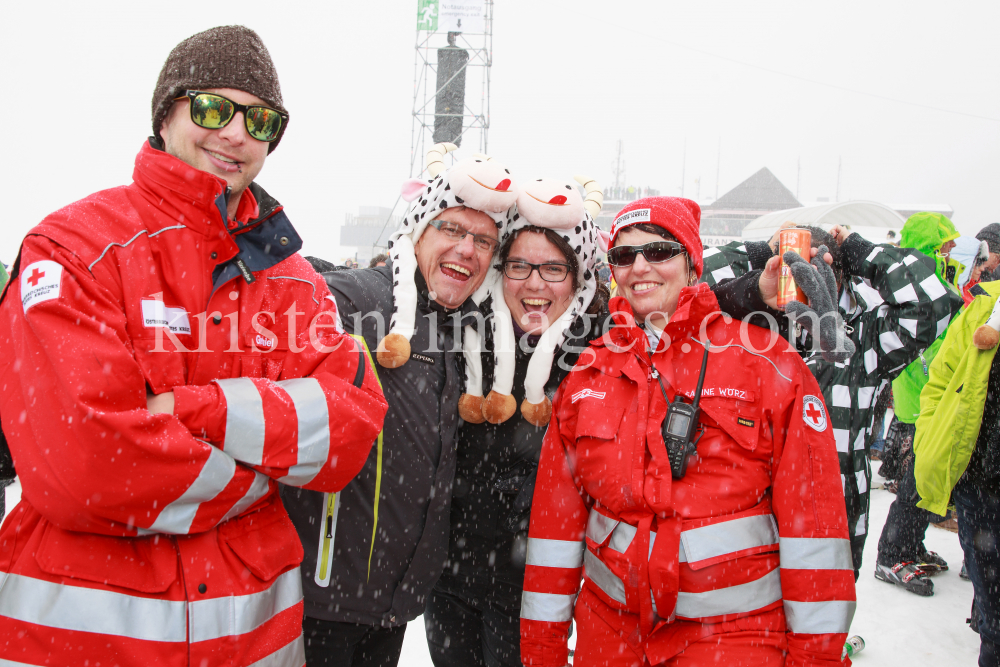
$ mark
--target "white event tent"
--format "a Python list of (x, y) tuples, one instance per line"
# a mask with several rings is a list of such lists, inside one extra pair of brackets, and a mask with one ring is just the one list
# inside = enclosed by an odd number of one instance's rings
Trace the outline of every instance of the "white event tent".
[(894, 210), (880, 203), (871, 201), (850, 201), (789, 209), (768, 213), (754, 220), (742, 230), (742, 241), (767, 241), (786, 222), (794, 222), (800, 225), (817, 226), (827, 230), (836, 225), (847, 227), (873, 243), (898, 242), (905, 219)]

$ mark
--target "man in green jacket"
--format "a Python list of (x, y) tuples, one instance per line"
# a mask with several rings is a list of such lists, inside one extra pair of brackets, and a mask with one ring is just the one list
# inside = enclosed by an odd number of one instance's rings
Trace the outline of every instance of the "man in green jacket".
[[(875, 578), (900, 586), (918, 595), (929, 596), (933, 594), (933, 583), (928, 576), (948, 569), (948, 565), (940, 556), (924, 547), (923, 540), (929, 521), (928, 515), (916, 506), (917, 495), (913, 475), (912, 446), (917, 418), (920, 413), (920, 394), (928, 378), (928, 369), (944, 339), (946, 331), (939, 335), (892, 383), (895, 417), (897, 421), (896, 436), (902, 462), (896, 498), (891, 506), (879, 540)], [(949, 292), (960, 293), (948, 276), (958, 272), (949, 270), (949, 254), (960, 234), (946, 216), (937, 213), (921, 212), (910, 217), (902, 228), (900, 247), (916, 249), (933, 263), (936, 277)]]
[(1000, 369), (995, 346), (982, 350), (974, 344), (974, 333), (991, 317), (1000, 296), (1000, 282), (986, 282), (972, 287), (973, 301), (953, 322), (929, 370), (929, 379), (920, 396), (920, 411), (914, 444), (916, 488), (921, 499), (916, 505), (935, 514), (945, 515), (950, 499), (954, 502), (966, 565), (975, 593), (973, 629), (979, 632), (981, 638), (980, 667), (1000, 665), (1000, 552), (1000, 427)]

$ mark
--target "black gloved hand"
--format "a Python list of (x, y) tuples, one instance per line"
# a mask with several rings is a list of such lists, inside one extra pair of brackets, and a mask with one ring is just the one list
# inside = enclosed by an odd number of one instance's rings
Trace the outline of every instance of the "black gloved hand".
[[(828, 251), (827, 246), (820, 246), (817, 255), (812, 260), (811, 264), (795, 252), (786, 252), (783, 259), (790, 269), (796, 283), (808, 297), (809, 305), (792, 300), (785, 306), (785, 312), (795, 323), (800, 325), (811, 334), (814, 340), (818, 340), (823, 358), (830, 362), (842, 362), (854, 355), (855, 347), (852, 341), (846, 337), (844, 322), (838, 307), (838, 296), (835, 277), (831, 268), (822, 258)], [(817, 322), (819, 331), (816, 331)]]

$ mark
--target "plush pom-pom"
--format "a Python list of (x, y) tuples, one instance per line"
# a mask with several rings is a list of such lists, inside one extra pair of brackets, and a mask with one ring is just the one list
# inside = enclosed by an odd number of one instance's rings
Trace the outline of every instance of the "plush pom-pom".
[(377, 358), (380, 365), (386, 368), (394, 369), (400, 367), (408, 361), (411, 352), (409, 340), (400, 334), (396, 333), (390, 333), (384, 338), (380, 342), (377, 348)]
[(465, 422), (478, 424), (484, 422), (485, 418), (483, 414), (483, 404), (484, 400), (482, 396), (475, 396), (463, 393), (459, 400), (458, 407), (460, 416)]
[(1000, 340), (1000, 333), (988, 325), (982, 325), (975, 330), (973, 337), (973, 342), (976, 347), (981, 350), (987, 350), (995, 348)]
[(549, 398), (545, 397), (542, 403), (533, 404), (524, 399), (521, 405), (521, 412), (526, 421), (537, 427), (543, 427), (547, 425), (550, 420), (552, 412), (552, 404)]
[(512, 395), (500, 394), (492, 390), (483, 404), (482, 411), (484, 418), (489, 422), (493, 424), (499, 424), (509, 419), (515, 412), (517, 408), (516, 401)]

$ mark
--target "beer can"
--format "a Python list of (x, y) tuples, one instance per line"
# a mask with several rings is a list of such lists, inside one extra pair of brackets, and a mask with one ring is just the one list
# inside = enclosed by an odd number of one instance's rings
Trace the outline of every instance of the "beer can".
[(845, 643), (842, 654), (842, 661), (846, 658), (855, 656), (865, 648), (865, 641), (859, 636), (853, 636)]
[[(806, 261), (810, 261), (811, 232), (805, 229), (795, 228), (787, 228), (779, 231), (779, 256), (783, 258), (786, 251), (793, 251), (803, 257)], [(782, 258), (780, 265), (779, 274), (779, 285), (777, 299), (777, 307), (782, 310), (791, 301), (799, 301), (806, 304), (807, 298), (804, 292), (796, 285), (790, 269)]]

